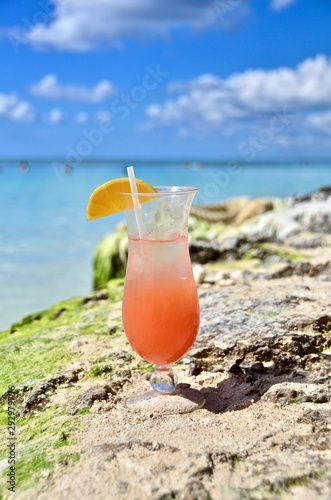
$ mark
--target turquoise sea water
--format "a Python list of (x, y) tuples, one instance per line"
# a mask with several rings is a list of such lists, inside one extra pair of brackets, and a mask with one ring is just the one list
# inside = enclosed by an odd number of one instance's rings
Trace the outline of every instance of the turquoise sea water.
[[(124, 164), (98, 163), (80, 165), (73, 169), (70, 175), (65, 175), (58, 164), (50, 161), (31, 162), (29, 173), (20, 173), (17, 162), (5, 162), (1, 163), (0, 178), (0, 331), (25, 315), (47, 307), (57, 301), (77, 295), (87, 294), (91, 288), (93, 250), (98, 241), (124, 219), (123, 213), (87, 223), (85, 217), (85, 209), (88, 198), (94, 188), (112, 178), (124, 176)], [(195, 185), (200, 189), (196, 202), (205, 204), (232, 197), (246, 195), (254, 197), (263, 196), (281, 197), (297, 193), (303, 194), (322, 186), (331, 184), (331, 164), (243, 164), (230, 163), (185, 167), (181, 164), (135, 164), (136, 176), (154, 185)]]

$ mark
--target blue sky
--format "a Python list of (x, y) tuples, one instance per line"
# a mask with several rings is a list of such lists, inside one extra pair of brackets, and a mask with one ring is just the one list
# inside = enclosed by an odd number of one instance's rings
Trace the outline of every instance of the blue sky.
[(0, 80), (0, 158), (61, 158), (75, 164), (95, 158), (185, 158), (194, 160), (238, 158), (244, 161), (289, 158), (329, 158), (331, 142), (331, 1), (325, 0), (153, 0), (2, 0), (0, 4), (0, 57), (2, 70)]

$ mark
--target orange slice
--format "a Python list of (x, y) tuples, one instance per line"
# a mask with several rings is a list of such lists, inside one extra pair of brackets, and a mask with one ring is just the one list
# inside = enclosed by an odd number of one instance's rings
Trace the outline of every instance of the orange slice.
[[(129, 209), (133, 207), (131, 197), (122, 196), (118, 193), (131, 193), (129, 178), (118, 178), (107, 182), (96, 188), (92, 193), (88, 201), (86, 209), (86, 216), (88, 221), (98, 218), (103, 217), (117, 213), (125, 209)], [(136, 182), (138, 193), (153, 193), (157, 192), (155, 188), (142, 180), (136, 179)], [(147, 201), (148, 197), (143, 198), (145, 199), (139, 199), (140, 203)]]

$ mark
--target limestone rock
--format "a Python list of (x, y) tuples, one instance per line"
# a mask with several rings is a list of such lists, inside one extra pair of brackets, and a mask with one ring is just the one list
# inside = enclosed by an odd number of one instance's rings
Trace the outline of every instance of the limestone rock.
[(274, 206), (272, 201), (267, 198), (263, 198), (259, 199), (254, 199), (249, 201), (239, 212), (234, 221), (235, 226), (239, 226), (247, 220), (258, 216), (266, 212), (273, 210)]
[(215, 276), (215, 282), (220, 286), (231, 286), (235, 284), (235, 283), (239, 283), (243, 281), (244, 277), (244, 275), (242, 271), (236, 270), (232, 270), (234, 271), (219, 271)]
[(205, 279), (206, 275), (206, 271), (205, 267), (199, 264), (195, 264), (193, 267), (193, 273), (196, 284), (199, 285), (203, 283)]
[(193, 216), (208, 222), (216, 222), (226, 224), (230, 224), (234, 221), (238, 214), (248, 202), (249, 198), (245, 197), (240, 198), (236, 198), (226, 201), (213, 204), (205, 205), (193, 205), (190, 214)]
[(303, 195), (299, 195), (293, 196), (289, 198), (289, 201), (294, 204), (297, 203), (322, 200), (322, 201), (326, 200), (331, 197), (331, 186), (325, 186), (320, 188), (313, 192)]
[[(202, 409), (190, 413), (166, 414), (167, 410), (142, 412), (128, 411), (126, 399), (149, 390), (147, 375), (150, 365), (139, 360), (128, 344), (119, 323), (119, 333), (109, 337), (107, 321), (116, 321), (120, 314), (120, 300), (123, 290), (123, 280), (113, 280), (86, 301), (80, 298), (63, 302), (16, 325), (14, 329), (3, 333), (1, 371), (4, 391), (8, 390), (8, 383), (15, 377), (17, 410), (25, 398), (25, 416), (17, 418), (20, 463), (28, 472), (17, 482), (17, 495), (19, 499), (108, 498), (134, 500), (138, 498), (165, 499), (169, 498), (231, 500), (247, 495), (253, 498), (330, 498), (330, 360), (331, 350), (330, 282), (327, 268), (322, 272), (286, 275), (274, 281), (263, 277), (238, 279), (235, 286), (220, 287), (210, 282), (199, 288), (201, 315), (199, 334), (194, 346), (176, 366), (180, 381), (185, 387), (188, 401), (196, 400), (196, 393), (206, 401)], [(235, 273), (230, 269), (223, 269), (221, 278), (234, 281)], [(2, 393), (0, 401), (6, 413), (8, 394)], [(8, 427), (5, 421), (3, 436), (7, 438)], [(103, 370), (111, 365), (113, 372)], [(79, 362), (80, 370), (72, 368)]]
[(237, 227), (247, 220), (253, 218), (273, 209), (274, 207), (272, 200), (266, 198), (250, 199), (246, 197), (241, 197), (213, 204), (200, 206), (194, 205), (191, 210), (191, 215), (198, 219), (212, 223), (216, 223), (228, 225), (234, 223)]

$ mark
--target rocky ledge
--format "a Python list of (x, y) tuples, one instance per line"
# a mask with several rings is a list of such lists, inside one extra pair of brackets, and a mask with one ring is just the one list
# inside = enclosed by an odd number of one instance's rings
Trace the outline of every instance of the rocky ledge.
[[(128, 410), (125, 406), (126, 397), (148, 389), (151, 366), (139, 359), (127, 344), (121, 325), (121, 300), (123, 278), (113, 279), (87, 297), (71, 299), (23, 319), (1, 334), (2, 361), (1, 366), (2, 438), (7, 441), (8, 386), (14, 386), (17, 430), (16, 497), (24, 499), (99, 498), (168, 500), (175, 498), (185, 500), (226, 499), (329, 499), (331, 492), (331, 403), (331, 286), (330, 197), (326, 190), (307, 199), (272, 200), (272, 207), (264, 200), (265, 209), (235, 225), (233, 211), (231, 223), (207, 219), (201, 213), (191, 220), (191, 251), (201, 304), (201, 323), (198, 341), (176, 367), (181, 383), (197, 390), (206, 400), (204, 407), (194, 412), (180, 415), (155, 411), (142, 413)], [(12, 494), (7, 489), (8, 453), (2, 445), (0, 459), (2, 495), (7, 499)]]

